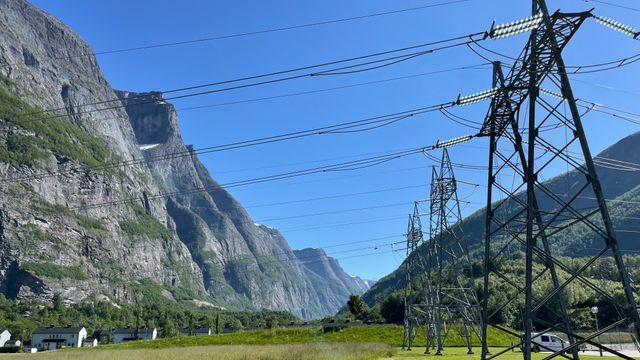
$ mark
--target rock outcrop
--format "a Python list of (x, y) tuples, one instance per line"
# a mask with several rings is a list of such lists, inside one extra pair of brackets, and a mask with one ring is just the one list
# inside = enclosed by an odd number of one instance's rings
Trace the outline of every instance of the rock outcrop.
[[(334, 259), (321, 257), (327, 265), (326, 273), (301, 261), (278, 231), (255, 224), (243, 207), (227, 192), (219, 186), (181, 137), (176, 110), (157, 93), (139, 94), (113, 90), (102, 74), (89, 46), (75, 33), (56, 19), (22, 0), (0, 0), (0, 178), (4, 179), (0, 191), (0, 291), (11, 298), (48, 298), (59, 292), (69, 301), (79, 301), (91, 294), (105, 296), (115, 301), (134, 301), (150, 281), (170, 292), (179, 289), (196, 300), (236, 309), (285, 309), (306, 319), (334, 313), (352, 292), (361, 293), (367, 288), (366, 282), (346, 276)], [(113, 166), (133, 159), (127, 166)], [(181, 152), (181, 157), (166, 157)]]

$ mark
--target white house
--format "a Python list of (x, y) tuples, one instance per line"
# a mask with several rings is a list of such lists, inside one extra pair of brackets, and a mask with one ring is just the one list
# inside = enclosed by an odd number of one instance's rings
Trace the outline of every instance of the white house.
[(82, 346), (85, 347), (93, 347), (98, 346), (98, 339), (94, 337), (87, 337), (83, 342)]
[(62, 327), (56, 327), (52, 325), (50, 326), (37, 328), (32, 332), (31, 347), (36, 348), (40, 351), (58, 349), (64, 347), (81, 347), (83, 342), (87, 336), (87, 330), (83, 327), (74, 327), (70, 326)]
[(7, 341), (10, 340), (11, 336), (10, 332), (6, 329), (0, 333), (0, 346), (4, 346)]
[(199, 328), (194, 328), (190, 330), (189, 328), (182, 328), (181, 332), (183, 336), (206, 336), (211, 335), (211, 329), (208, 327), (197, 327)]
[(125, 328), (117, 328), (112, 331), (112, 335), (113, 343), (116, 344), (128, 341), (137, 340), (153, 340), (157, 338), (157, 328), (148, 328), (144, 327), (137, 330), (137, 337), (136, 334), (136, 328), (129, 326)]

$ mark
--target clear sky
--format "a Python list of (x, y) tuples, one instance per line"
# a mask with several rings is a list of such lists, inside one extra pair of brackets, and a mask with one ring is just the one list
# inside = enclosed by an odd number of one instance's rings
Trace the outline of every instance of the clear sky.
[[(382, 51), (487, 30), (494, 19), (499, 23), (530, 16), (530, 0), (471, 0), (445, 6), (315, 27), (187, 45), (99, 56), (99, 61), (107, 80), (117, 89), (136, 91), (161, 90), (246, 76)], [(411, 201), (428, 198), (431, 162), (421, 154), (361, 170), (326, 173), (229, 190), (245, 206), (256, 221), (282, 230), (293, 248), (325, 247), (328, 253), (338, 258), (348, 273), (376, 280), (394, 270), (404, 258), (403, 244), (389, 245), (403, 240), (407, 215), (412, 209)], [(198, 1), (138, 0), (134, 1), (32, 0), (37, 5), (62, 20), (82, 36), (96, 52), (289, 26), (434, 4), (446, 0), (330, 0), (316, 1), (270, 0)], [(205, 108), (179, 112), (184, 141), (198, 148), (365, 118), (454, 100), (459, 93), (470, 94), (491, 87), (491, 68), (454, 71), (320, 93)], [(444, 118), (437, 112), (368, 132), (321, 136), (200, 156), (216, 180), (223, 183), (355, 159), (364, 156), (430, 145), (437, 141), (474, 132)], [(307, 78), (282, 83), (174, 101), (177, 108), (225, 103), (342, 86), (479, 64), (486, 62), (464, 47), (425, 56), (393, 66), (359, 74)], [(638, 111), (640, 65), (631, 65), (617, 70), (572, 76), (575, 96), (631, 111)], [(564, 53), (567, 65), (600, 63), (640, 53), (640, 43), (588, 20)], [(638, 130), (638, 126), (592, 112), (583, 119), (593, 153)], [(640, 12), (583, 0), (548, 0), (549, 10), (580, 11), (595, 7), (595, 13), (640, 27)], [(450, 151), (453, 162), (486, 166), (488, 147), (486, 139), (478, 139)], [(459, 196), (471, 203), (463, 205), (465, 215), (477, 210), (485, 201), (485, 188), (461, 185)], [(517, 56), (527, 40), (526, 34), (506, 39), (486, 42), (485, 46)], [(408, 189), (276, 206), (254, 205), (404, 187)], [(481, 122), (489, 105), (485, 102), (452, 112)], [(486, 185), (486, 173), (457, 169), (458, 179)], [(372, 209), (306, 217), (292, 216), (368, 207)], [(638, 6), (634, 0), (607, 0), (621, 6)]]

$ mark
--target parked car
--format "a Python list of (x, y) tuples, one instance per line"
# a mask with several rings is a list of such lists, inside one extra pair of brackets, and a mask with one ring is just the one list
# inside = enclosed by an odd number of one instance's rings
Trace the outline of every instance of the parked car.
[[(569, 347), (570, 346), (569, 342), (552, 333), (532, 333), (532, 344), (531, 344), (533, 352), (548, 351), (556, 352)], [(586, 351), (586, 344), (581, 344), (577, 347), (579, 351)]]

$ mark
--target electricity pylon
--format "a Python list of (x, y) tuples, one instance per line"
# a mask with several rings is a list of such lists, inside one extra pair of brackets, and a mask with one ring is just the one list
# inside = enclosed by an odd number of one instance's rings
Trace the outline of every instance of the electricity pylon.
[(420, 279), (414, 280), (412, 274), (414, 272), (421, 274), (422, 264), (423, 260), (417, 250), (423, 241), (423, 234), (418, 205), (418, 200), (414, 204), (413, 214), (409, 215), (406, 239), (405, 281), (404, 308), (404, 324), (403, 349), (411, 350), (414, 332), (414, 326), (418, 324), (418, 314), (413, 313), (421, 310), (421, 306), (416, 303), (416, 295), (419, 291), (414, 291), (412, 281), (420, 284)]
[(441, 355), (448, 335), (453, 326), (457, 326), (466, 343), (469, 355), (473, 353), (471, 339), (473, 333), (479, 337), (479, 304), (476, 294), (472, 276), (471, 264), (466, 243), (463, 238), (460, 226), (462, 218), (457, 191), (457, 183), (447, 149), (444, 148), (439, 169), (433, 168), (430, 195), (430, 230), (429, 251), (431, 262), (429, 268), (434, 273), (432, 277), (433, 281), (432, 289), (429, 293), (436, 348), (436, 355)]
[[(490, 139), (484, 258), (484, 284), (482, 302), (482, 359), (494, 358), (522, 346), (524, 360), (531, 359), (533, 328), (541, 332), (552, 331), (565, 334), (570, 343), (569, 347), (548, 355), (545, 360), (559, 356), (578, 359), (577, 348), (586, 343), (626, 359), (633, 359), (597, 342), (598, 336), (617, 327), (631, 326), (640, 337), (640, 321), (628, 274), (624, 264), (608, 210), (561, 53), (586, 18), (593, 16), (589, 12), (549, 14), (544, 0), (532, 0), (532, 18), (494, 28), (488, 35), (494, 39), (531, 29), (528, 45), (505, 76), (502, 72), (502, 64), (495, 63), (491, 106), (479, 134)], [(580, 285), (616, 308), (617, 315), (604, 328), (587, 335), (580, 335), (572, 330), (566, 292), (571, 290), (571, 285)], [(624, 298), (621, 304), (609, 293), (584, 276), (584, 272), (606, 256), (611, 256), (615, 261)], [(599, 246), (599, 251), (589, 253), (584, 264), (574, 268), (556, 258), (551, 251), (562, 247), (570, 237), (584, 239), (576, 253), (592, 246)], [(492, 355), (487, 348), (487, 331), (488, 325), (522, 339), (518, 344)], [(498, 318), (505, 308), (514, 306), (522, 310), (521, 328), (523, 335), (504, 326), (504, 319)], [(569, 170), (566, 184), (559, 180), (544, 182), (560, 170)], [(491, 283), (502, 287), (500, 297), (492, 289)], [(503, 268), (510, 265), (509, 276)], [(515, 278), (524, 274), (524, 279)]]

